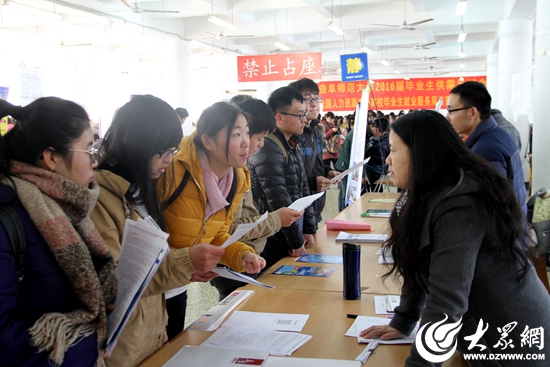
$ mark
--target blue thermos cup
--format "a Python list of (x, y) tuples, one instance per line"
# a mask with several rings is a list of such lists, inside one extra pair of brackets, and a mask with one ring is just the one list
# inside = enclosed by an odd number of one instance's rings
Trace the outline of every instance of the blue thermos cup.
[(360, 285), (360, 255), (361, 249), (360, 245), (348, 243), (343, 243), (343, 250), (342, 248), (343, 256), (343, 297), (348, 300), (357, 300), (361, 298)]

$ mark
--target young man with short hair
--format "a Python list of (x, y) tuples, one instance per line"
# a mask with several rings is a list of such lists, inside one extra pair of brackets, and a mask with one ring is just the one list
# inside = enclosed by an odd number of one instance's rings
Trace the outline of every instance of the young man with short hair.
[[(289, 86), (295, 88), (302, 94), (308, 110), (306, 117), (306, 125), (302, 133), (299, 137), (299, 144), (311, 195), (319, 192), (326, 191), (332, 184), (331, 179), (339, 173), (323, 163), (323, 139), (317, 127), (320, 121), (316, 120), (319, 113), (319, 108), (321, 100), (317, 83), (310, 79), (306, 78), (290, 83)], [(325, 206), (326, 196), (324, 195), (312, 204), (317, 224), (322, 220), (321, 214)]]
[[(301, 93), (290, 87), (283, 87), (274, 91), (268, 99), (268, 104), (275, 116), (277, 127), (272, 137), (277, 140), (265, 139), (264, 146), (249, 158), (248, 165), (251, 175), (253, 197), (259, 212), (272, 211), (288, 206), (297, 199), (310, 195), (306, 174), (298, 145), (298, 136), (302, 134), (306, 123), (307, 110)], [(300, 256), (305, 254), (305, 248), (313, 245), (313, 236), (317, 230), (312, 206), (306, 209), (302, 219), (293, 223), (267, 239), (265, 248), (261, 255), (266, 261), (265, 270), (286, 256)]]

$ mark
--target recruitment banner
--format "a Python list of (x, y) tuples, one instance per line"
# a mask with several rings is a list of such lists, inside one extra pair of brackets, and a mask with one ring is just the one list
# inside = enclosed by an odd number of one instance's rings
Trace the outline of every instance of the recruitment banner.
[[(435, 109), (439, 99), (443, 98), (442, 106), (446, 106), (449, 93), (453, 88), (463, 82), (457, 77), (434, 77), (432, 78), (412, 78), (408, 80), (400, 79), (377, 79), (371, 86), (371, 92), (369, 96), (369, 108), (375, 110), (398, 110), (421, 109)], [(323, 111), (352, 111), (356, 109), (357, 103), (361, 101), (361, 92), (368, 82), (344, 82), (333, 81), (329, 82), (318, 82), (320, 95), (323, 99)], [(474, 80), (486, 84), (486, 76), (464, 76), (464, 81)]]
[(278, 81), (285, 80), (296, 80), (301, 78), (318, 79), (322, 79), (322, 52), (315, 53), (283, 54), (243, 56), (237, 56), (238, 70), (238, 82), (244, 82)]

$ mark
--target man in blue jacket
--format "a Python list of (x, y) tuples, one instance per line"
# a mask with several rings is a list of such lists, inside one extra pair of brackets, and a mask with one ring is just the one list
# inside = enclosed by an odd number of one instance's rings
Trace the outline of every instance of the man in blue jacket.
[(491, 97), (484, 84), (473, 81), (468, 81), (457, 86), (451, 90), (447, 105), (447, 118), (459, 135), (466, 135), (465, 144), (475, 153), (488, 161), (505, 177), (509, 180), (525, 213), (527, 212), (526, 203), (526, 191), (521, 160), (517, 145), (509, 134), (497, 125), (497, 123), (490, 113), (491, 109)]

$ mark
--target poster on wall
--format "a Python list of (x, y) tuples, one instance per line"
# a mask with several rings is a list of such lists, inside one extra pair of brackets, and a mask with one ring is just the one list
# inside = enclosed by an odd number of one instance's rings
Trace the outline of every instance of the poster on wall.
[[(373, 110), (391, 110), (396, 111), (414, 109), (435, 109), (439, 99), (443, 98), (443, 106), (446, 106), (450, 90), (462, 82), (458, 77), (434, 77), (432, 78), (413, 78), (409, 80), (399, 79), (379, 79), (374, 81), (368, 104)], [(323, 107), (325, 111), (354, 111), (358, 103), (362, 101), (361, 95), (363, 89), (367, 86), (367, 81), (346, 82), (329, 81), (318, 83), (320, 91), (319, 95), (323, 98)], [(486, 76), (464, 76), (464, 81), (474, 80), (486, 84)]]
[(36, 67), (21, 65), (19, 68), (20, 97), (20, 105), (24, 106), (43, 96), (42, 83), (42, 74), (40, 68)]
[(283, 54), (242, 56), (237, 57), (238, 82), (282, 81), (285, 80), (295, 80), (303, 78), (316, 79), (321, 79), (322, 75), (322, 52), (314, 53)]
[(361, 53), (357, 54), (353, 54), (341, 55), (340, 58), (342, 82), (347, 82), (364, 80), (368, 80), (368, 62), (366, 53)]

